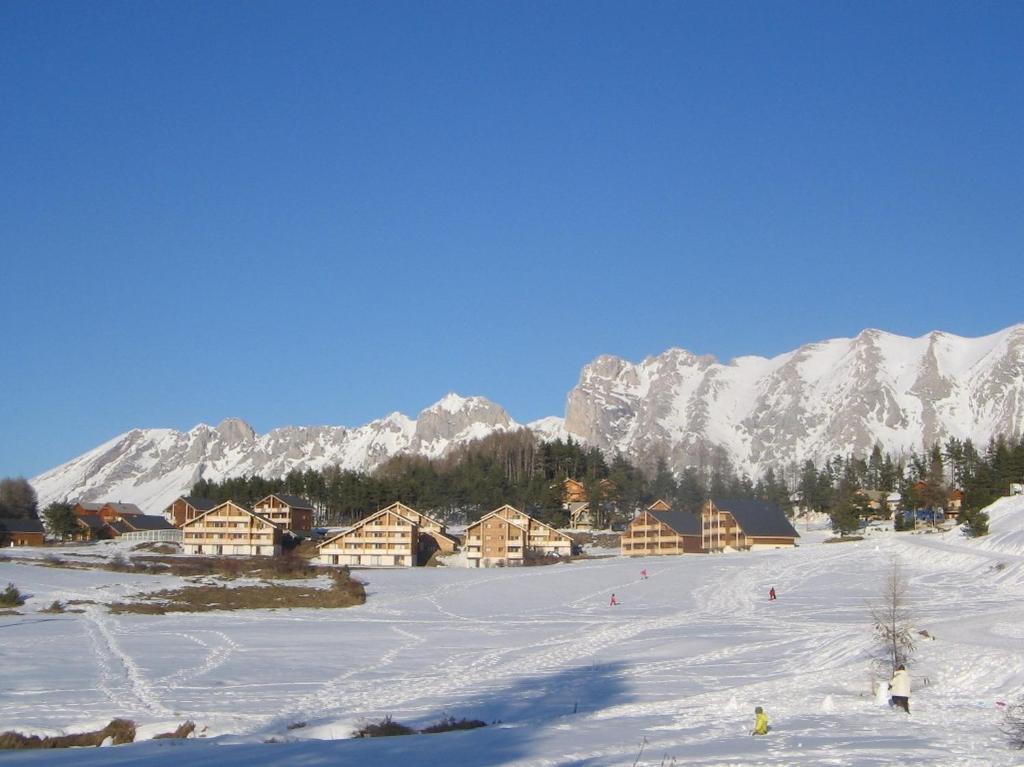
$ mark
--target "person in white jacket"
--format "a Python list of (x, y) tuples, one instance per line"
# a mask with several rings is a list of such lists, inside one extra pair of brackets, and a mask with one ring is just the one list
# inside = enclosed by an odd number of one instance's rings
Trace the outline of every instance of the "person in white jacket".
[(889, 685), (891, 696), (891, 705), (898, 706), (909, 714), (910, 677), (904, 665), (900, 664), (897, 668)]

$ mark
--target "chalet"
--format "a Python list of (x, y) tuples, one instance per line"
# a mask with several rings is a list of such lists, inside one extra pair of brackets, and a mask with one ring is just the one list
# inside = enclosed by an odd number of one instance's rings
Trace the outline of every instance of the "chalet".
[(312, 504), (308, 500), (292, 495), (278, 493), (269, 495), (261, 500), (254, 504), (253, 511), (268, 519), (283, 530), (295, 533), (307, 534), (312, 530), (314, 511)]
[(964, 493), (958, 489), (951, 489), (948, 494), (944, 517), (948, 520), (956, 520), (962, 508)]
[(651, 504), (647, 509), (647, 511), (671, 511), (671, 505), (667, 502), (662, 499), (658, 499)]
[(885, 506), (889, 512), (895, 512), (899, 510), (902, 504), (902, 495), (898, 492), (893, 492), (888, 494), (885, 499)]
[[(583, 482), (570, 478), (566, 478), (562, 484), (562, 498), (563, 508), (568, 509), (569, 504), (585, 502), (589, 500), (594, 500), (588, 498), (586, 488)], [(616, 489), (616, 484), (607, 479), (601, 479), (598, 483), (602, 494), (609, 495), (613, 493)]]
[(142, 516), (143, 512), (137, 505), (129, 503), (119, 503), (107, 502), (102, 505), (98, 512), (99, 516), (108, 523), (112, 521), (135, 516)]
[(268, 519), (231, 501), (227, 501), (182, 524), (183, 547), (185, 554), (244, 555), (251, 556), (280, 554), (282, 530)]
[(96, 514), (76, 514), (79, 527), (79, 531), (72, 536), (74, 540), (81, 540), (86, 541), (110, 539), (116, 536), (115, 532), (109, 529), (106, 523)]
[(9, 518), (0, 518), (0, 546), (10, 547), (31, 546), (44, 546), (44, 528), (41, 522), (37, 519)]
[(562, 484), (562, 498), (563, 504), (586, 502), (586, 492), (583, 483), (567, 477)]
[(449, 553), (455, 550), (455, 540), (447, 535), (441, 523), (401, 503), (395, 503), (361, 520), (353, 526), (318, 545), (321, 564), (338, 565), (361, 565), (399, 567), (407, 567), (425, 564), (433, 553), (439, 550)]
[(208, 499), (190, 496), (180, 496), (163, 511), (164, 518), (176, 527), (180, 527), (186, 522), (214, 508), (218, 502)]
[(72, 506), (73, 513), (77, 516), (98, 515), (104, 504), (100, 503), (78, 502)]
[(625, 556), (673, 555), (702, 552), (701, 521), (697, 515), (686, 512), (655, 508), (659, 504), (653, 504), (631, 521), (621, 539), (621, 552)]
[(504, 505), (487, 514), (467, 528), (464, 547), (469, 567), (511, 566), (522, 565), (529, 554), (552, 556), (570, 556), (572, 551), (572, 540), (565, 534), (508, 505)]
[(588, 531), (594, 529), (597, 525), (596, 515), (592, 511), (589, 502), (573, 502), (567, 504), (567, 508), (570, 518), (570, 528), (582, 531)]
[(778, 506), (758, 500), (713, 498), (703, 504), (701, 512), (701, 547), (706, 551), (745, 550), (791, 547), (795, 546), (795, 540), (799, 535)]
[(144, 514), (136, 504), (115, 502), (94, 503), (78, 502), (72, 508), (73, 513), (79, 516), (95, 515), (107, 523), (130, 516), (140, 516)]

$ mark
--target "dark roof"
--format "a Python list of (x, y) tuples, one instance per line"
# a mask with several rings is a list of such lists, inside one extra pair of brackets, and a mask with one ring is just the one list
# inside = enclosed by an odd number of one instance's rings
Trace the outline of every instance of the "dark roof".
[(702, 535), (701, 520), (698, 515), (683, 511), (648, 511), (649, 514), (657, 520), (667, 525), (678, 534), (683, 535)]
[(0, 532), (21, 533), (43, 533), (44, 529), (43, 525), (38, 519), (16, 518), (0, 518)]
[(79, 506), (88, 511), (98, 512), (102, 508), (104, 504), (103, 503), (87, 502), (79, 502), (75, 505)]
[(118, 533), (121, 534), (132, 531), (132, 528), (125, 522), (121, 520), (115, 520), (107, 524), (109, 527), (114, 530)]
[(292, 508), (307, 509), (313, 510), (311, 502), (303, 498), (293, 495), (274, 493), (272, 495)]
[(92, 514), (84, 514), (77, 517), (78, 520), (85, 525), (94, 530), (98, 530), (105, 527), (105, 523), (98, 515)]
[(124, 523), (136, 530), (152, 530), (177, 529), (174, 525), (170, 523), (162, 516), (150, 515), (137, 515), (125, 520)]
[(118, 514), (123, 516), (126, 515), (142, 515), (143, 512), (137, 505), (130, 503), (111, 502), (103, 505), (108, 506)]
[(181, 496), (181, 499), (199, 511), (207, 511), (219, 505), (219, 502), (210, 499), (188, 496)]
[(777, 505), (762, 501), (750, 499), (713, 498), (710, 500), (718, 510), (731, 512), (746, 535), (770, 537), (800, 537), (784, 513)]

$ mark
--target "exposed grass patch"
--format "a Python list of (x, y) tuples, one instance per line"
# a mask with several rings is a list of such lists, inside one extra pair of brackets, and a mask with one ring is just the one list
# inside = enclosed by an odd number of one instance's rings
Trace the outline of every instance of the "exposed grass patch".
[(154, 548), (152, 555), (139, 555), (129, 558), (119, 551), (110, 560), (93, 562), (70, 561), (51, 555), (46, 556), (40, 563), (48, 566), (75, 569), (96, 569), (146, 575), (171, 575), (185, 577), (218, 576), (224, 578), (235, 578), (244, 577), (280, 580), (313, 578), (323, 573), (322, 569), (311, 563), (304, 544), (280, 556), (241, 557), (227, 556), (192, 557), (170, 556)]
[(844, 537), (836, 537), (830, 538), (825, 540), (824, 543), (841, 543), (861, 541), (865, 539), (861, 536), (846, 536)]
[(24, 604), (26, 598), (17, 588), (13, 583), (8, 583), (7, 587), (0, 592), (0, 607), (17, 607)]
[(307, 722), (303, 721), (297, 721), (299, 722), (294, 722), (287, 725), (286, 729), (290, 731), (293, 730), (305, 728), (307, 726)]
[(14, 731), (0, 732), (0, 749), (26, 749), (100, 746), (109, 736), (115, 746), (135, 741), (136, 730), (134, 722), (123, 719), (114, 719), (103, 729), (85, 733), (51, 737), (27, 736)]
[(41, 610), (39, 612), (58, 614), (65, 613), (66, 611), (64, 604), (58, 600), (55, 600), (51, 605)]
[(188, 720), (171, 732), (158, 734), (152, 737), (154, 739), (184, 739), (189, 737), (195, 730), (196, 726), (193, 721)]
[(132, 548), (133, 551), (145, 551), (160, 555), (167, 555), (180, 553), (181, 548), (178, 544), (166, 542), (154, 541), (147, 541), (138, 544)]
[(0, 609), (0, 617), (7, 616), (18, 616), (24, 614), (16, 610), (10, 609)]
[(336, 571), (334, 586), (328, 589), (305, 586), (286, 586), (282, 585), (248, 586), (234, 588), (218, 585), (196, 585), (138, 595), (139, 602), (116, 602), (109, 607), (112, 613), (162, 614), (181, 612), (203, 612), (217, 610), (267, 609), (282, 608), (338, 608), (354, 606), (365, 603), (365, 591), (362, 583), (351, 578), (346, 569)]

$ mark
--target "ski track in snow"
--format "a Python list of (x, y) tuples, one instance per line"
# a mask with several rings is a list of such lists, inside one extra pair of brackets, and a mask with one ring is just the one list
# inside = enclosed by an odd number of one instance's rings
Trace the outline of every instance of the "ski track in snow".
[[(98, 604), (40, 627), (41, 619), (0, 625), (9, 644), (1, 659), (15, 669), (34, 639), (77, 644), (87, 636), (95, 691), (90, 699), (85, 681), (70, 681), (20, 676), (0, 692), (0, 728), (55, 730), (67, 727), (69, 706), (61, 695), (84, 696), (82, 720), (93, 721), (101, 711), (152, 725), (192, 718), (214, 735), (302, 737), (305, 730), (286, 730), (291, 723), (308, 722), (310, 731), (344, 736), (356, 722), (392, 714), (397, 721), (434, 722), (443, 714), (503, 718), (504, 724), (472, 735), (433, 736), (427, 742), (498, 742), (511, 727), (525, 743), (514, 755), (485, 764), (633, 764), (641, 738), (647, 737), (644, 764), (884, 765), (898, 752), (903, 763), (973, 767), (1021, 764), (999, 735), (994, 700), (1011, 698), (1024, 684), (1024, 578), (1020, 577), (1024, 557), (981, 549), (946, 536), (893, 535), (849, 544), (803, 546), (796, 550), (676, 558), (610, 559), (516, 570), (357, 571), (368, 584), (369, 600), (363, 607), (334, 611), (286, 610), (168, 616), (111, 616)], [(891, 560), (901, 561), (911, 584), (917, 623), (936, 639), (921, 638), (915, 659), (911, 717), (874, 707), (869, 669), (870, 625), (866, 604), (877, 597)], [(62, 598), (95, 598), (106, 586), (88, 584), (94, 573), (0, 563), (1, 576), (20, 582), (41, 572), (40, 605), (47, 603), (47, 587)], [(775, 729), (769, 739), (749, 739), (751, 709), (765, 704)], [(33, 757), (0, 755), (1, 765)], [(622, 599), (618, 607), (607, 605), (612, 591)], [(771, 585), (779, 592), (778, 602), (767, 602)], [(412, 750), (435, 748), (416, 738)], [(363, 741), (331, 743), (342, 750)]]

